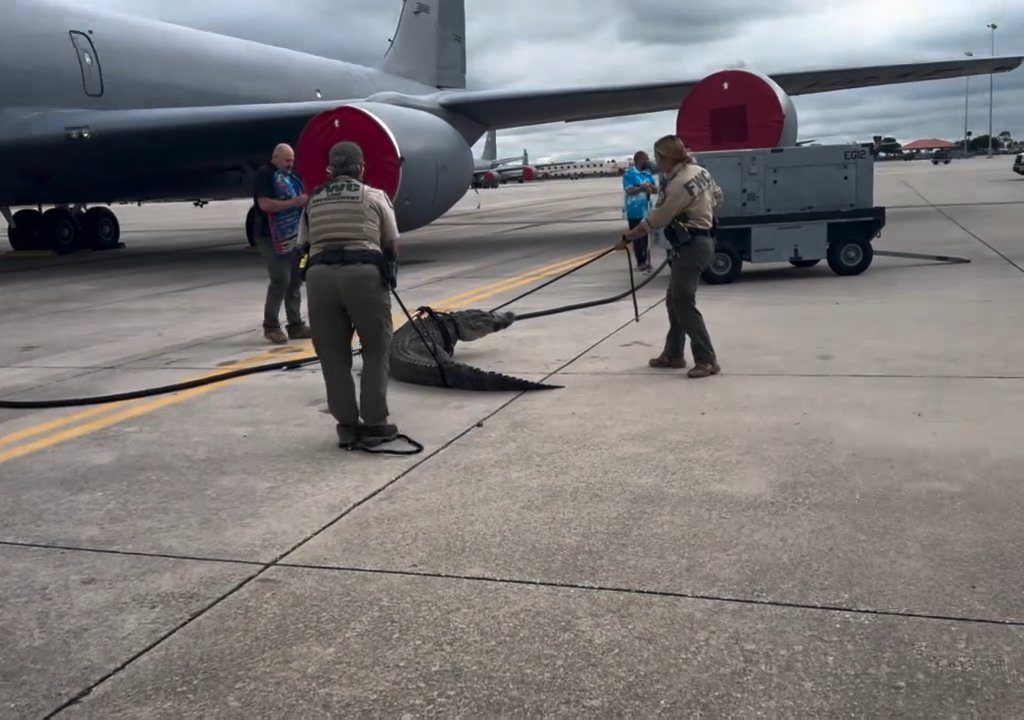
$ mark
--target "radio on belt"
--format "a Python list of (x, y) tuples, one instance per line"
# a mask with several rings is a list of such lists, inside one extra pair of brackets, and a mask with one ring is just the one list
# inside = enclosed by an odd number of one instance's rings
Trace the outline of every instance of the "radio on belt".
[(703, 277), (707, 283), (721, 284), (732, 282), (740, 273), (744, 262), (788, 262), (797, 267), (811, 267), (825, 259), (837, 275), (858, 275), (869, 267), (875, 254), (871, 243), (885, 225), (885, 207), (874, 207), (874, 159), (868, 145), (838, 145), (834, 146), (799, 146), (694, 153), (698, 162), (709, 170), (726, 195), (723, 206), (719, 208), (716, 255)]

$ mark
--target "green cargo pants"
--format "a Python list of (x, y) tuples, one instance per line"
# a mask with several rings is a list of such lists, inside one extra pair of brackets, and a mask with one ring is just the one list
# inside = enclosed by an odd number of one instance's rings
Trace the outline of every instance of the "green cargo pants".
[(669, 326), (664, 349), (664, 355), (671, 358), (683, 358), (686, 337), (689, 336), (695, 363), (716, 363), (716, 355), (702, 315), (696, 306), (696, 295), (701, 273), (708, 268), (713, 258), (715, 245), (712, 237), (698, 236), (691, 242), (680, 247), (678, 255), (671, 260), (671, 276), (666, 298)]
[[(361, 414), (365, 425), (378, 426), (388, 423), (387, 386), (389, 371), (389, 353), (393, 330), (390, 295), (374, 265), (315, 265), (308, 270), (306, 282), (308, 311), (314, 349), (320, 359), (330, 412), (338, 424), (339, 433), (358, 426)], [(357, 404), (352, 373), (352, 343), (354, 331), (358, 333), (362, 350), (363, 367), (360, 396)]]

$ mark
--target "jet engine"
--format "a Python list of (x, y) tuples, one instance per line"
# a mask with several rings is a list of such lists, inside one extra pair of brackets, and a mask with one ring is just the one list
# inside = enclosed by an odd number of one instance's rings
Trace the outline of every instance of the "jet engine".
[(326, 166), (330, 148), (340, 141), (354, 141), (363, 149), (366, 166), (364, 179), (367, 184), (384, 190), (394, 203), (399, 229), (405, 231), (424, 226), (442, 215), (462, 197), (473, 178), (474, 162), (470, 146), (458, 131), (442, 119), (420, 110), (374, 102), (362, 102), (341, 106), (319, 114), (309, 121), (301, 134), (296, 147), (296, 168), (310, 193), (327, 180)]
[(746, 70), (730, 69), (709, 75), (696, 85), (683, 100), (677, 116), (677, 134), (689, 148), (699, 152), (792, 146), (797, 143), (798, 123), (796, 110), (791, 99), (779, 85), (766, 76)]

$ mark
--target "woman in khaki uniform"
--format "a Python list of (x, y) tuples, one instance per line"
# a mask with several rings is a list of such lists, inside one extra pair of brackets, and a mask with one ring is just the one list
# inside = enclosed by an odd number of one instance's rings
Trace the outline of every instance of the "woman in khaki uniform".
[(634, 239), (661, 230), (674, 247), (670, 253), (671, 277), (666, 299), (669, 327), (663, 352), (648, 363), (654, 368), (682, 368), (686, 366), (684, 355), (685, 339), (689, 335), (695, 364), (688, 374), (692, 378), (703, 378), (720, 373), (715, 351), (702, 315), (696, 305), (696, 294), (701, 274), (711, 264), (716, 243), (711, 235), (714, 208), (722, 202), (722, 192), (706, 169), (698, 165), (677, 136), (671, 135), (662, 138), (654, 145), (655, 160), (663, 178), (656, 204), (641, 224), (621, 237), (616, 249), (627, 249)]

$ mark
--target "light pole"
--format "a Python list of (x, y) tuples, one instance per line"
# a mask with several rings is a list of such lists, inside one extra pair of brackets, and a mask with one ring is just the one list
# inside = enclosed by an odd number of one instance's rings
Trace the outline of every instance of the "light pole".
[[(969, 119), (968, 111), (969, 105), (969, 81), (970, 77), (969, 75), (965, 77), (965, 118), (964, 141), (964, 157), (968, 157), (968, 141)], [(965, 51), (964, 54), (967, 57), (973, 57), (974, 53), (971, 51)]]
[[(993, 140), (992, 136), (993, 130), (993, 109), (994, 87), (994, 74), (990, 74), (990, 97), (989, 120), (988, 158), (992, 158), (992, 152)], [(986, 25), (992, 31), (991, 38), (991, 51), (992, 57), (995, 57), (995, 32), (997, 28), (997, 23), (990, 23)]]

